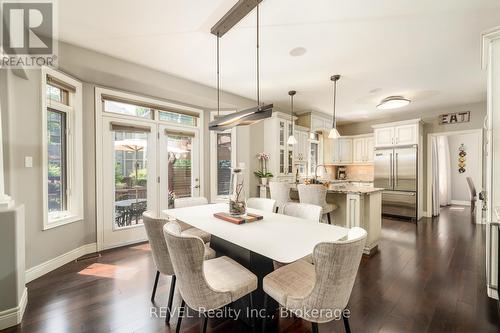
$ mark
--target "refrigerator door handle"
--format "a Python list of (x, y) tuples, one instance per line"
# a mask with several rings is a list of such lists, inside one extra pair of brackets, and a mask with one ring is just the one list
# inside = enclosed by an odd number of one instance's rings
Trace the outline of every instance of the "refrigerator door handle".
[(392, 189), (394, 185), (393, 182), (394, 181), (393, 176), (394, 176), (393, 169), (393, 153), (390, 153), (390, 170), (389, 183), (389, 187)]
[(399, 186), (398, 185), (398, 172), (399, 174), (398, 165), (398, 155), (400, 154), (396, 152), (395, 155), (395, 164), (394, 162), (395, 168), (395, 174), (394, 179), (395, 177), (395, 187)]

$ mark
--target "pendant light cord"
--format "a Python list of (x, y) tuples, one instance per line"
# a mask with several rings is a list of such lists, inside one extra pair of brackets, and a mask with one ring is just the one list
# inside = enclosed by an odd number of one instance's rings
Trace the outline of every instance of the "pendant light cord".
[(217, 56), (216, 54), (217, 61), (216, 59), (217, 65), (216, 64), (217, 67), (217, 115), (219, 118), (220, 114), (220, 76), (219, 71), (220, 67), (219, 42), (220, 38), (218, 32), (217, 37)]
[(257, 62), (256, 60), (257, 76), (257, 105), (259, 109), (260, 107), (260, 71), (259, 50), (259, 6), (257, 3), (256, 10), (256, 17), (257, 21), (256, 38), (257, 43), (256, 44), (256, 54)]
[(336, 128), (336, 94), (337, 80), (334, 81), (333, 94), (333, 122), (332, 127), (335, 128)]
[(291, 117), (292, 131), (291, 135), (293, 136), (294, 134), (294, 123), (293, 116), (294, 106), (293, 102), (294, 100), (294, 96), (292, 93), (291, 98)]

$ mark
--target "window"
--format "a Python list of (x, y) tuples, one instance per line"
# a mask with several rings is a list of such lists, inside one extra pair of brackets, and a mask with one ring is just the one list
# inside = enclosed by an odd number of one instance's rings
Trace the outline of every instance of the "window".
[[(236, 164), (236, 128), (235, 128), (221, 132), (217, 132), (211, 131), (210, 147), (211, 163), (211, 201), (224, 200), (229, 196), (231, 172), (231, 167)], [(211, 120), (217, 119), (217, 113), (212, 111)], [(221, 112), (221, 116), (229, 114), (232, 112)]]
[(64, 74), (48, 68), (42, 68), (42, 90), (44, 94), (42, 98), (43, 126), (43, 182), (44, 220), (43, 229), (49, 229), (64, 224), (83, 220), (83, 188), (82, 135), (82, 88), (81, 83)]
[(166, 111), (159, 111), (159, 120), (169, 122), (187, 125), (194, 126), (198, 125), (196, 124), (197, 117), (192, 116), (174, 112)]
[(115, 113), (125, 115), (133, 116), (141, 118), (151, 119), (153, 115), (153, 110), (150, 108), (136, 105), (123, 102), (108, 100), (104, 100), (104, 112)]

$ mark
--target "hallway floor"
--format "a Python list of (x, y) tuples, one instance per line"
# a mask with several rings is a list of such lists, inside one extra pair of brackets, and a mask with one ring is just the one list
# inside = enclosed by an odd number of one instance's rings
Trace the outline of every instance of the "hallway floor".
[[(485, 265), (485, 227), (471, 224), (469, 208), (459, 211), (444, 208), (440, 217), (432, 219), (423, 219), (416, 225), (408, 222), (384, 219), (379, 253), (371, 258), (363, 258), (348, 307), (352, 314), (350, 321), (352, 332), (500, 332), (500, 325), (496, 302), (486, 296)], [(175, 331), (175, 323), (171, 329), (160, 319), (150, 317), (150, 297), (155, 271), (147, 243), (102, 252), (102, 257), (70, 263), (28, 284), (29, 301), (22, 324), (4, 332), (171, 332)], [(246, 326), (238, 321), (227, 320), (210, 322), (208, 332), (252, 332)], [(310, 331), (310, 324), (299, 319), (284, 319), (279, 321), (279, 332), (301, 332)], [(168, 294), (168, 279), (162, 276), (157, 293), (157, 306), (165, 306)], [(319, 325), (320, 332), (344, 332), (342, 322), (333, 322)], [(183, 320), (182, 332), (198, 332), (200, 322), (195, 318)]]

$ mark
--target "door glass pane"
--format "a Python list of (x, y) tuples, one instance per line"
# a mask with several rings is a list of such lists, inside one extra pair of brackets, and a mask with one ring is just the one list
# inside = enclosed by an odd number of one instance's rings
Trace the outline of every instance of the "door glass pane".
[(279, 130), (279, 136), (280, 146), (284, 146), (284, 126), (285, 126), (284, 122), (279, 122), (280, 129)]
[(168, 169), (168, 188), (169, 208), (173, 208), (173, 202), (175, 198), (189, 197), (192, 196), (192, 145), (194, 137), (189, 135), (177, 134), (167, 134), (167, 147)]
[(147, 208), (147, 163), (148, 133), (142, 132), (115, 131), (113, 134), (114, 156), (115, 204), (115, 214), (114, 229), (132, 226), (142, 224), (142, 214)]
[(294, 151), (290, 150), (288, 152), (288, 173), (292, 173), (293, 171), (293, 152)]
[(285, 153), (283, 149), (280, 149), (279, 165), (280, 173), (284, 173), (285, 169), (284, 164), (285, 164), (284, 159), (285, 161)]
[(311, 159), (310, 166), (310, 171), (313, 175), (314, 174), (316, 167), (318, 163), (318, 152), (319, 144), (317, 143), (312, 142), (310, 146), (310, 161)]
[(47, 191), (48, 189), (48, 211), (51, 212), (64, 211), (67, 209), (66, 202), (66, 132), (66, 115), (65, 113), (53, 110), (48, 110), (47, 115), (47, 138), (48, 160)]
[(230, 180), (231, 172), (231, 133), (217, 133), (217, 195), (229, 195)]

